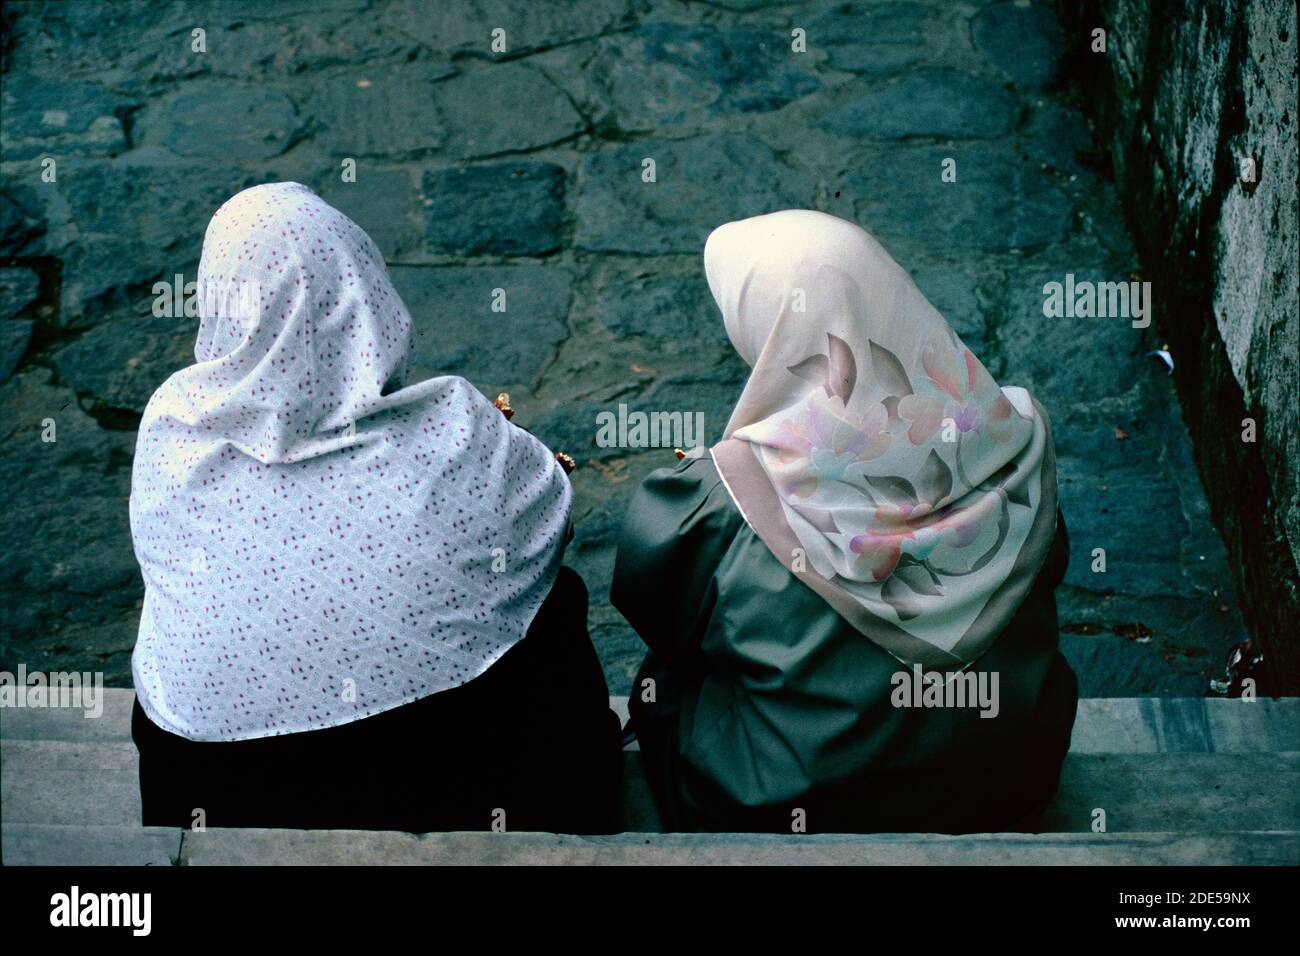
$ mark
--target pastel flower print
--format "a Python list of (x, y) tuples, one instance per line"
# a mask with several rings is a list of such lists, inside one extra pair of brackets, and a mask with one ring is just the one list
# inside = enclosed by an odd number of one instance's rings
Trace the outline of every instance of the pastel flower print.
[(921, 357), (923, 375), (912, 380), (913, 393), (900, 398), (898, 416), (910, 423), (908, 438), (915, 445), (927, 443), (942, 427), (946, 419), (951, 419), (959, 435), (976, 434), (993, 443), (1005, 443), (1014, 435), (1015, 410), (977, 358), (965, 347), (955, 348), (937, 339), (925, 348)]
[(869, 529), (855, 536), (849, 542), (850, 551), (857, 556), (855, 563), (855, 571), (859, 574), (870, 573), (873, 579), (878, 582), (886, 580), (895, 571), (903, 552), (904, 544), (913, 537), (912, 532), (904, 529), (879, 531)]
[(990, 517), (994, 517), (994, 509), (997, 499), (992, 495), (983, 495), (973, 505), (961, 508), (947, 506), (937, 511), (920, 527), (913, 526), (914, 539), (903, 547), (904, 552), (919, 561), (926, 561), (940, 545), (953, 550), (959, 550), (970, 546), (978, 537)]
[(777, 461), (773, 470), (778, 477), (778, 484), (783, 495), (806, 498), (814, 495), (820, 483), (853, 482), (846, 475), (849, 468), (856, 464), (878, 458), (888, 449), (891, 439), (887, 431), (888, 413), (883, 405), (877, 404), (870, 408), (857, 426), (847, 423), (841, 415), (842, 403), (814, 394), (807, 399), (804, 409), (796, 418), (784, 418), (764, 442), (777, 452)]

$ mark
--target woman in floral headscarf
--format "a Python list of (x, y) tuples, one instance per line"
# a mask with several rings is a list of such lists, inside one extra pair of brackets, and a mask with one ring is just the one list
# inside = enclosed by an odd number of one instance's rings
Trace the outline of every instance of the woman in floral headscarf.
[(818, 212), (790, 210), (723, 225), (709, 237), (705, 270), (731, 342), (753, 370), (719, 444), (645, 480), (624, 522), (611, 598), (651, 648), (633, 691), (632, 716), (659, 806), (670, 828), (785, 830), (799, 820), (810, 830), (991, 830), (1029, 826), (1053, 794), (1070, 735), (1077, 696), (1076, 679), (1058, 651), (1054, 589), (1066, 569), (1065, 535), (1056, 504), (1055, 466), (1048, 417), (1026, 391), (999, 385), (871, 235), (849, 223)]

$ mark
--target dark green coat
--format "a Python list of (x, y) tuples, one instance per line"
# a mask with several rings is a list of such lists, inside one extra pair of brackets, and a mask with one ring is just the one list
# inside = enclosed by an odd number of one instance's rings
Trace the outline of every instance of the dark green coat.
[[(631, 712), (651, 786), (668, 829), (789, 831), (801, 810), (809, 832), (898, 831), (969, 832), (1024, 828), (1053, 796), (1069, 740), (1077, 701), (1077, 679), (1057, 649), (1057, 617), (1053, 591), (1065, 572), (1067, 556), (1063, 521), (1042, 572), (1022, 607), (973, 669), (998, 673), (1000, 706), (997, 718), (980, 718), (978, 709), (908, 709), (892, 706), (893, 676), (906, 667), (843, 621), (823, 600), (782, 566), (743, 520), (708, 455), (651, 473), (636, 493), (621, 531), (611, 599), (651, 649), (632, 690)], [(645, 701), (645, 680), (654, 680), (654, 702)]]

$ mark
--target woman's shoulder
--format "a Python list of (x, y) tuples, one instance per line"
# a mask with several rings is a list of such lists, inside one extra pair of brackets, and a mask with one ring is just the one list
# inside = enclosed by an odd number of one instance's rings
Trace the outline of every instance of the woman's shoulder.
[(721, 481), (711, 455), (706, 449), (690, 453), (670, 466), (655, 469), (643, 480), (643, 485), (652, 484), (683, 491), (693, 488), (699, 488), (706, 491), (714, 484)]
[(709, 453), (706, 451), (684, 457), (673, 466), (656, 469), (643, 480), (634, 497), (633, 507), (650, 506), (664, 514), (680, 514), (683, 519), (693, 516), (698, 519), (706, 514), (720, 523), (743, 522)]
[(689, 456), (670, 467), (657, 469), (646, 476), (633, 495), (623, 518), (616, 561), (616, 573), (677, 573), (685, 563), (709, 567), (708, 556), (718, 557), (727, 550), (743, 523), (708, 453), (694, 457)]

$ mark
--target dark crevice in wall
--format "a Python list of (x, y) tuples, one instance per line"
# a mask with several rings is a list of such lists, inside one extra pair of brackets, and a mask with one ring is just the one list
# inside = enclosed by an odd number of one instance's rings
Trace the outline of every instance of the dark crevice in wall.
[[(1236, 171), (1242, 155), (1251, 154), (1257, 162), (1257, 186), (1270, 172), (1264, 150), (1252, 141), (1244, 74), (1253, 9), (1236, 15), (1216, 4), (1190, 0), (1149, 9), (1148, 33), (1141, 45), (1145, 62), (1123, 64), (1130, 74), (1139, 77), (1140, 89), (1130, 91), (1117, 73), (1118, 44), (1110, 37), (1108, 54), (1096, 55), (1088, 48), (1094, 26), (1113, 31), (1122, 0), (1090, 0), (1084, 3), (1063, 2), (1057, 5), (1073, 42), (1067, 66), (1094, 118), (1101, 139), (1111, 144), (1114, 175), (1144, 268), (1162, 292), (1163, 306), (1157, 312), (1157, 326), (1175, 358), (1174, 379), (1194, 449), (1198, 471), (1228, 553), (1247, 626), (1265, 650), (1266, 693), (1300, 694), (1300, 583), (1285, 521), (1287, 477), (1300, 463), (1286, 460), (1286, 447), (1265, 437), (1285, 433), (1295, 409), (1271, 407), (1245, 394), (1235, 375), (1214, 313), (1223, 215), (1232, 190), (1244, 189)], [(1186, 104), (1194, 117), (1217, 104), (1220, 112), (1209, 186), (1194, 182), (1185, 169), (1173, 169), (1162, 152), (1156, 135), (1174, 135), (1181, 148), (1188, 130), (1177, 126), (1180, 116), (1165, 115), (1171, 98), (1163, 68), (1178, 62), (1176, 45), (1187, 40), (1177, 27), (1198, 20), (1203, 31), (1225, 33), (1224, 68), (1217, 80), (1218, 103)], [(1273, 234), (1296, 226), (1274, 209), (1268, 219)], [(1258, 441), (1242, 441), (1242, 421), (1255, 419)], [(1252, 342), (1250, 380), (1257, 381), (1271, 370), (1252, 364), (1257, 353)], [(1245, 321), (1244, 317), (1228, 315), (1228, 322)], [(1282, 333), (1270, 327), (1269, 339)], [(1203, 196), (1194, 206), (1198, 186)]]

